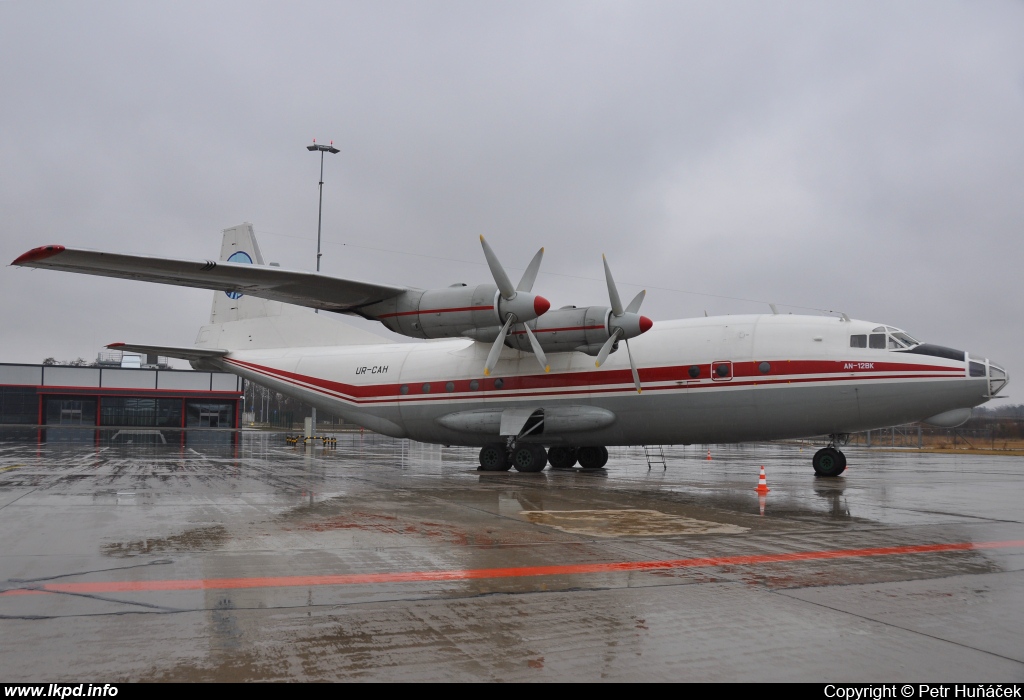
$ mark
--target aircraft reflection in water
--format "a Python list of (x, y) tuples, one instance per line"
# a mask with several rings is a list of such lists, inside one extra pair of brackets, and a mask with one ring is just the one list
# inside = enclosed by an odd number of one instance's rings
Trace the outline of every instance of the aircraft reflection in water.
[[(532, 292), (544, 250), (538, 252), (515, 287), (482, 236), (481, 243), (495, 283), (424, 290), (357, 281), (266, 265), (250, 223), (224, 230), (220, 262), (180, 260), (44, 246), (21, 255), (12, 264), (216, 290), (210, 323), (202, 327), (193, 348), (116, 343), (108, 347), (187, 359), (197, 368), (230, 371), (382, 434), (447, 445), (481, 446), (480, 463), (483, 470), (541, 471), (544, 467), (598, 469), (608, 462), (607, 445), (721, 443), (830, 435), (830, 445), (814, 454), (813, 468), (821, 476), (839, 476), (847, 465), (837, 446), (850, 433), (922, 420), (945, 428), (959, 425), (1008, 383), (1007, 371), (982, 357), (918, 341), (895, 327), (847, 318), (769, 314), (652, 321), (639, 313), (644, 291), (623, 306), (606, 260), (604, 264), (610, 303), (606, 306), (550, 308), (549, 301)], [(397, 333), (429, 342), (397, 344), (310, 308), (373, 319)]]

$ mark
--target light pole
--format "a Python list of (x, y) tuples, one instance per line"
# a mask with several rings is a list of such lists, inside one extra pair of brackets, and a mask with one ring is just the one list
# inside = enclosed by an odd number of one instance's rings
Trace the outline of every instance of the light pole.
[[(314, 152), (320, 151), (321, 161), (319, 185), (318, 225), (317, 234), (316, 269), (319, 273), (322, 254), (321, 249), (322, 198), (324, 157), (325, 153), (337, 154), (341, 151), (333, 146), (333, 140), (328, 146), (318, 145), (314, 139), (312, 145), (307, 146), (307, 150)], [(314, 405), (311, 412), (312, 422), (312, 430), (315, 435), (316, 429), (316, 409)], [(318, 313), (318, 309), (315, 309), (315, 313)]]
[(338, 148), (333, 147), (333, 141), (327, 146), (316, 144), (314, 138), (313, 145), (307, 146), (307, 150), (314, 152), (320, 151), (321, 161), (319, 187), (318, 226), (317, 237), (316, 272), (320, 272), (321, 250), (321, 234), (322, 212), (322, 202), (324, 155), (326, 153), (336, 154), (340, 152)]

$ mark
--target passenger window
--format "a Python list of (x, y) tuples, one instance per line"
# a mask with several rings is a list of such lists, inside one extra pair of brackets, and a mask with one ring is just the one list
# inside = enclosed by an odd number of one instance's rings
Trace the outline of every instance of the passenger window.
[(869, 344), (870, 348), (875, 349), (886, 349), (886, 336), (883, 332), (878, 334), (871, 334)]
[(861, 334), (859, 335), (851, 335), (850, 340), (850, 348), (867, 348), (867, 334)]

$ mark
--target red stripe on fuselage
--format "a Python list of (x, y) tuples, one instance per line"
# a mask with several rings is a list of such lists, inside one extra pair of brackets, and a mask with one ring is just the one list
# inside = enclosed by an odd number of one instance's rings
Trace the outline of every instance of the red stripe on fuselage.
[[(449, 380), (441, 379), (413, 382), (366, 385), (347, 384), (230, 358), (223, 358), (228, 362), (268, 377), (352, 403), (410, 402), (476, 400), (482, 398), (514, 398), (616, 393), (635, 391), (630, 371), (626, 369), (577, 372), (562, 374), (527, 375)], [(894, 363), (874, 363), (888, 367), (870, 372), (835, 369), (836, 361), (775, 361), (790, 371), (762, 374), (756, 370), (757, 362), (733, 363), (734, 378), (730, 380), (710, 380), (706, 371), (696, 381), (687, 374), (690, 365), (641, 369), (638, 373), (646, 391), (691, 390), (715, 388), (873, 380), (957, 378), (963, 377), (964, 369)], [(404, 385), (416, 393), (400, 394), (400, 388)], [(428, 384), (432, 387), (430, 393), (423, 393), (422, 387)], [(453, 392), (444, 391), (448, 382), (453, 383)], [(497, 380), (503, 382), (500, 390), (494, 386)], [(477, 382), (477, 390), (470, 388), (470, 382)], [(833, 371), (824, 371), (821, 365), (829, 366)], [(704, 363), (701, 370), (710, 368), (710, 363)], [(908, 370), (922, 374), (907, 374)]]

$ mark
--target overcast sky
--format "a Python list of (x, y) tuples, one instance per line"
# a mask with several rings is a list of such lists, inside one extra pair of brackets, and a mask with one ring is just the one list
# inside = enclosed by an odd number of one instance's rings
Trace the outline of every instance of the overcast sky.
[[(304, 149), (314, 137), (342, 149), (325, 163), (323, 271), (333, 274), (426, 288), (491, 281), (477, 239), (484, 233), (515, 280), (540, 245), (547, 251), (535, 289), (556, 304), (607, 304), (599, 255), (607, 253), (624, 299), (647, 287), (643, 312), (654, 320), (731, 313), (831, 309), (903, 328), (921, 339), (988, 356), (1022, 378), (1021, 273), (1024, 219), (1024, 2), (941, 2), (552, 2), (56, 2), (0, 0), (0, 257), (6, 263), (31, 247), (50, 244), (203, 259), (218, 255), (222, 228), (252, 221), (266, 256), (288, 268), (315, 266), (318, 157)], [(54, 272), (0, 267), (0, 363), (95, 357), (104, 344), (117, 341), (189, 346), (209, 314), (210, 292)]]

